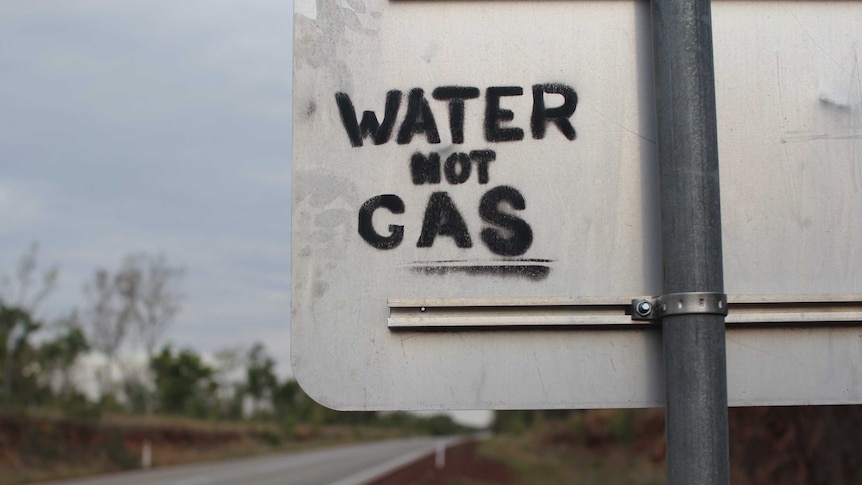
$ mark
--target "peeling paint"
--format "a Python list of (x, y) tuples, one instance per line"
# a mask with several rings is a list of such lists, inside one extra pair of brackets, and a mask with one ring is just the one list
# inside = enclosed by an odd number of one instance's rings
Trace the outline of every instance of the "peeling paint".
[(316, 0), (294, 0), (294, 15), (304, 17), (311, 20), (315, 20), (317, 16)]
[(295, 5), (294, 24), (294, 60), (297, 70), (307, 65), (313, 68), (324, 70), (324, 79), (335, 81), (335, 85), (344, 88), (352, 85), (352, 81), (345, 57), (348, 50), (344, 48), (355, 44), (356, 36), (373, 36), (379, 31), (382, 14), (378, 0), (297, 0)]

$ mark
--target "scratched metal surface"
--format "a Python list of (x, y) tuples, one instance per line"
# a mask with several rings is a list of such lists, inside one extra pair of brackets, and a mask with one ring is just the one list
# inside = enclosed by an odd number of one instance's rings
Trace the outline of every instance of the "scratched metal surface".
[[(655, 406), (664, 401), (659, 334), (648, 331), (511, 331), (412, 333), (387, 330), (387, 299), (591, 297), (660, 294), (657, 176), (648, 3), (644, 2), (417, 2), (296, 0), (295, 7), (294, 155), (291, 340), (293, 368), (300, 383), (316, 400), (339, 409), (437, 409)], [(858, 63), (862, 53), (862, 2), (713, 2), (726, 288), (728, 294), (862, 294), (862, 88)], [(835, 329), (733, 330), (728, 333), (729, 400), (732, 405), (859, 402), (862, 389), (857, 369), (862, 368), (862, 329)], [(475, 160), (465, 182), (415, 183), (410, 168), (412, 154), (437, 152), (443, 166), (452, 153), (493, 150), (484, 184)], [(403, 92), (389, 141), (352, 146), (335, 94), (349, 96), (360, 122), (363, 110), (373, 110), (382, 122), (387, 91)], [(568, 119), (577, 133), (572, 141), (551, 121), (542, 139), (533, 136), (534, 85), (562, 85), (577, 92), (577, 107)], [(463, 142), (453, 142), (448, 101), (433, 98), (435, 87), (478, 87), (479, 96), (464, 102)], [(497, 187), (510, 187), (524, 198), (523, 210), (504, 200), (497, 209), (529, 225), (529, 247), (523, 226), (481, 216), (482, 200)], [(502, 97), (490, 116), (496, 129), (521, 128), (522, 141), (494, 141), (487, 135), (488, 87), (521, 87), (523, 95)], [(360, 211), (380, 195), (398, 196), (404, 211), (387, 206), (371, 211), (370, 233), (390, 242), (375, 246), (360, 235)], [(404, 128), (410, 90), (421, 87), (439, 133), (440, 143), (429, 142), (431, 125), (424, 111)], [(502, 238), (523, 238), (509, 253), (482, 238), (488, 228)], [(562, 95), (544, 93), (546, 109), (563, 102)], [(442, 191), (454, 207), (429, 204)], [(460, 182), (465, 166), (453, 164), (452, 182)], [(421, 233), (429, 224), (433, 239)], [(404, 226), (400, 236), (389, 226)]]

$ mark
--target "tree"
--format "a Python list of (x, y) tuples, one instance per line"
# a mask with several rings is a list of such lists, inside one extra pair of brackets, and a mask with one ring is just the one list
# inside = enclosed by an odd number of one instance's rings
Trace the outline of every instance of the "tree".
[(3, 385), (2, 390), (4, 402), (9, 402), (13, 397), (13, 380), (23, 377), (25, 357), (32, 349), (28, 343), (29, 336), (41, 326), (33, 317), (41, 303), (53, 290), (57, 282), (58, 271), (56, 267), (52, 267), (42, 272), (40, 286), (36, 286), (38, 245), (34, 242), (20, 260), (14, 278), (0, 273), (0, 338), (2, 342)]
[(266, 405), (271, 411), (272, 403), (272, 398), (278, 385), (278, 380), (275, 374), (275, 362), (267, 353), (263, 344), (259, 343), (255, 343), (249, 351), (247, 356), (246, 387), (247, 394), (252, 398), (253, 404), (252, 406), (253, 414), (256, 414), (263, 410)]
[(214, 379), (218, 386), (219, 416), (230, 419), (241, 419), (243, 410), (243, 385), (237, 379), (245, 363), (245, 350), (241, 345), (217, 350), (214, 355), (215, 365)]
[[(103, 393), (112, 391), (112, 373), (117, 363), (117, 355), (130, 331), (134, 332), (146, 356), (145, 372), (149, 373), (158, 346), (181, 307), (180, 303), (182, 298), (176, 288), (178, 279), (182, 276), (182, 268), (169, 265), (164, 256), (139, 253), (126, 256), (116, 272), (98, 268), (93, 279), (85, 288), (88, 304), (89, 339), (93, 348), (104, 355), (107, 361), (100, 380)], [(124, 374), (123, 382), (144, 382), (144, 387), (153, 380), (151, 375), (135, 380)], [(148, 414), (152, 412), (153, 398), (151, 394), (146, 397), (145, 406)]]
[(30, 335), (39, 329), (41, 325), (33, 319), (29, 312), (19, 307), (10, 306), (0, 303), (0, 352), (2, 352), (3, 380), (2, 396), (4, 404), (10, 404), (22, 395), (26, 395), (26, 390), (34, 388), (34, 379), (28, 373), (27, 365), (32, 359), (33, 350), (29, 340)]
[(33, 242), (27, 252), (20, 258), (14, 279), (7, 274), (0, 274), (0, 303), (22, 309), (34, 315), (39, 306), (50, 294), (55, 288), (59, 272), (57, 267), (53, 266), (42, 272), (40, 287), (35, 287), (38, 262), (39, 245)]
[(77, 313), (74, 313), (58, 325), (59, 333), (54, 337), (42, 343), (38, 348), (36, 353), (40, 370), (40, 379), (43, 387), (55, 388), (60, 398), (67, 399), (77, 392), (73, 376), (73, 372), (80, 357), (89, 351), (89, 345), (82, 329), (77, 320)]
[[(157, 348), (173, 320), (180, 311), (182, 297), (176, 288), (177, 282), (184, 272), (182, 268), (169, 265), (164, 255), (153, 256), (142, 254), (127, 257), (124, 267), (130, 289), (136, 295), (134, 317), (137, 333), (147, 357), (148, 368), (152, 362)], [(146, 414), (152, 414), (153, 408), (152, 396), (146, 402)]]
[(165, 413), (182, 414), (198, 417), (205, 417), (210, 413), (217, 387), (212, 378), (213, 374), (213, 369), (206, 365), (198, 354), (190, 349), (184, 349), (176, 353), (167, 345), (150, 363), (155, 377), (156, 391), (160, 410)]
[(99, 375), (100, 389), (103, 395), (111, 392), (113, 384), (113, 370), (116, 364), (117, 354), (127, 334), (128, 328), (134, 314), (137, 291), (137, 277), (134, 273), (121, 271), (113, 275), (109, 270), (101, 268), (96, 270), (91, 281), (85, 285), (84, 291), (87, 302), (85, 316), (87, 323), (87, 339), (94, 350), (101, 353), (106, 358), (106, 363)]
[(278, 386), (273, 397), (273, 405), (276, 416), (282, 419), (289, 418), (295, 421), (299, 419), (299, 408), (301, 404), (307, 397), (294, 379), (286, 379), (282, 384)]
[(182, 296), (175, 287), (178, 279), (182, 277), (184, 272), (182, 268), (169, 265), (164, 255), (151, 256), (140, 255), (136, 258), (144, 267), (138, 269), (140, 276), (139, 284), (138, 301), (139, 308), (136, 314), (136, 321), (139, 334), (148, 357), (152, 357), (158, 345), (175, 317), (180, 312)]
[(378, 415), (375, 411), (361, 412), (338, 412), (325, 407), (309, 397), (294, 379), (288, 378), (274, 389), (272, 399), (275, 416), (286, 428), (291, 429), (299, 423), (309, 424), (315, 426), (330, 424), (369, 424), (377, 421)]

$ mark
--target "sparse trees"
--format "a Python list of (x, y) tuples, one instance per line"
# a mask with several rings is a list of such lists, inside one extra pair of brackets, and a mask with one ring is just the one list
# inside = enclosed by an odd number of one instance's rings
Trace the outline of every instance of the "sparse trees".
[[(0, 340), (2, 356), (3, 401), (8, 403), (13, 397), (13, 382), (16, 378), (20, 379), (24, 374), (25, 357), (32, 348), (29, 345), (29, 336), (39, 328), (40, 324), (36, 322), (34, 315), (40, 304), (55, 289), (58, 273), (57, 267), (52, 267), (42, 272), (41, 277), (37, 276), (38, 245), (34, 243), (21, 258), (14, 277), (0, 273)], [(40, 277), (41, 283), (37, 282)]]
[[(125, 397), (136, 402), (137, 408), (152, 412), (154, 379), (152, 363), (168, 329), (181, 308), (182, 296), (177, 287), (184, 269), (170, 264), (165, 256), (140, 253), (127, 255), (117, 269), (97, 268), (84, 285), (84, 303), (82, 312), (72, 311), (67, 318), (45, 325), (36, 318), (36, 311), (56, 286), (58, 271), (56, 266), (43, 270), (38, 263), (38, 246), (34, 243), (21, 258), (15, 270), (9, 273), (0, 271), (0, 403), (8, 403), (18, 396), (26, 396), (29, 404), (35, 404), (38, 396), (87, 399), (76, 387), (74, 380), (77, 363), (81, 356), (91, 351), (103, 356), (106, 362), (96, 373), (96, 381), (103, 399), (107, 402)], [(131, 349), (129, 342), (130, 337), (146, 357), (146, 365), (133, 371), (120, 360), (121, 352)], [(123, 388), (118, 387), (117, 370), (121, 372)]]
[(122, 270), (114, 275), (107, 269), (100, 268), (96, 270), (91, 281), (85, 285), (84, 291), (87, 302), (85, 317), (87, 324), (87, 339), (94, 350), (101, 353), (106, 358), (106, 364), (99, 373), (100, 392), (104, 395), (113, 392), (113, 371), (116, 365), (117, 354), (127, 334), (133, 315), (136, 296), (135, 274), (124, 274)]
[[(140, 254), (126, 258), (130, 282), (136, 285), (134, 320), (138, 336), (147, 358), (147, 369), (151, 369), (156, 350), (173, 320), (180, 310), (182, 297), (176, 287), (184, 272), (182, 268), (170, 265), (164, 255), (151, 256)], [(151, 395), (146, 402), (147, 415), (153, 413), (153, 400)]]
[(141, 255), (131, 260), (140, 263), (138, 271), (140, 275), (138, 298), (138, 310), (136, 314), (136, 322), (139, 335), (148, 357), (152, 358), (158, 345), (175, 317), (180, 312), (182, 296), (176, 289), (177, 282), (184, 272), (182, 268), (169, 265), (164, 255), (154, 256)]
[[(57, 267), (53, 266), (43, 271), (41, 275), (37, 275), (39, 245), (34, 242), (20, 259), (14, 277), (0, 272), (0, 302), (8, 306), (14, 306), (33, 314), (46, 297), (55, 289), (59, 272)], [(41, 284), (35, 280), (41, 280)]]
[[(98, 269), (90, 283), (84, 289), (88, 299), (87, 314), (89, 336), (93, 349), (101, 353), (106, 359), (106, 365), (101, 374), (100, 383), (103, 393), (112, 391), (113, 380), (112, 374), (117, 365), (117, 354), (130, 332), (135, 335), (146, 356), (145, 381), (152, 381), (150, 373), (156, 350), (173, 320), (180, 310), (182, 297), (177, 288), (178, 281), (183, 273), (182, 268), (170, 265), (164, 255), (151, 255), (139, 253), (126, 256), (118, 270), (114, 272), (104, 269)], [(152, 395), (145, 400), (148, 414), (152, 411)], [(124, 376), (124, 381), (129, 381), (128, 376)]]

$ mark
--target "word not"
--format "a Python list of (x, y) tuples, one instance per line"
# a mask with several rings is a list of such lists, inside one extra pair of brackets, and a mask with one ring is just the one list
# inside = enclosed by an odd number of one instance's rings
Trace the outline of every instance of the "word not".
[[(442, 169), (446, 179), (452, 185), (462, 184), (468, 180), (472, 172), (473, 164), (477, 164), (478, 178), (480, 184), (487, 184), (489, 180), (488, 164), (496, 159), (496, 152), (489, 150), (475, 150), (468, 153), (456, 152), (447, 157)], [(432, 184), (439, 184), (441, 180), (441, 160), (439, 154), (431, 151), (427, 156), (417, 151), (411, 156), (410, 168), (413, 185)]]
[[(533, 102), (530, 123), (532, 137), (537, 140), (545, 137), (548, 124), (553, 123), (568, 140), (576, 139), (576, 132), (569, 119), (577, 109), (578, 97), (574, 89), (563, 84), (549, 83), (532, 85)], [(353, 104), (348, 94), (341, 92), (334, 94), (344, 128), (353, 147), (362, 147), (364, 139), (370, 138), (374, 145), (383, 145), (391, 139), (402, 100), (402, 91), (390, 90), (386, 96), (382, 123), (374, 111), (364, 111), (360, 122)], [(501, 106), (502, 98), (523, 95), (524, 88), (518, 86), (496, 86), (485, 89), (484, 131), (486, 142), (506, 142), (523, 140), (525, 135), (522, 128), (505, 124), (514, 120), (514, 112)], [(409, 144), (417, 134), (424, 134), (429, 144), (440, 144), (440, 137), (436, 118), (422, 88), (412, 88), (407, 97), (407, 109), (396, 134), (396, 143), (402, 145)], [(475, 87), (451, 86), (440, 86), (431, 91), (433, 99), (447, 102), (449, 127), (452, 143), (464, 144), (465, 101), (478, 98), (481, 92)], [(562, 95), (562, 104), (554, 107), (546, 107), (545, 94)]]
[[(517, 189), (509, 186), (499, 186), (491, 189), (482, 196), (479, 205), (479, 214), (482, 219), (495, 227), (484, 227), (480, 233), (481, 240), (493, 253), (504, 256), (517, 256), (525, 253), (533, 242), (533, 233), (529, 224), (519, 217), (502, 211), (500, 207), (504, 202), (515, 210), (524, 210), (526, 206), (523, 196)], [(430, 197), (425, 209), (421, 231), (415, 247), (431, 247), (437, 236), (451, 237), (459, 248), (471, 248), (473, 244), (466, 222), (447, 192), (433, 192)], [(373, 215), (379, 209), (385, 209), (394, 214), (403, 214), (406, 209), (403, 200), (395, 194), (385, 194), (373, 197), (364, 203), (360, 209), (358, 221), (358, 232), (365, 241), (373, 247), (384, 250), (392, 249), (400, 245), (404, 238), (404, 226), (393, 224), (388, 225), (389, 234), (379, 234), (373, 226)]]

